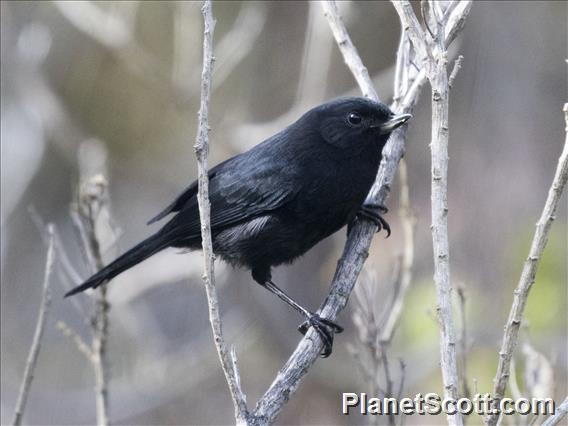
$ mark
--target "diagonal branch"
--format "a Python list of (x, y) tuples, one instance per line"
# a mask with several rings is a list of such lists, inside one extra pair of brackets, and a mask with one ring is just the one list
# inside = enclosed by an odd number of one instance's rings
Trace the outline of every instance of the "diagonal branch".
[(50, 279), (53, 268), (55, 258), (53, 225), (49, 224), (47, 227), (47, 232), (49, 240), (42, 291), (39, 314), (32, 343), (26, 363), (24, 374), (21, 385), (17, 401), (12, 424), (15, 426), (20, 426), (25, 409), (27, 398), (29, 394), (40, 349), (48, 313), (51, 303)]
[(245, 423), (248, 416), (248, 412), (244, 396), (241, 389), (234, 353), (230, 353), (224, 341), (217, 292), (215, 287), (214, 264), (210, 219), (210, 204), (208, 190), (208, 134), (209, 130), (208, 123), (209, 102), (211, 87), (211, 78), (214, 59), (213, 54), (213, 35), (215, 24), (210, 0), (204, 0), (202, 10), (204, 22), (203, 67), (201, 81), (201, 98), (199, 114), (199, 125), (194, 147), (198, 165), (198, 202), (201, 226), (202, 244), (205, 265), (203, 277), (207, 296), (209, 311), (209, 317), (216, 347), (229, 388), (235, 409), (235, 416), (237, 423)]
[(357, 82), (364, 97), (379, 101), (379, 97), (372, 83), (367, 69), (364, 65), (354, 45), (353, 44), (340, 15), (335, 1), (330, 1), (326, 0), (321, 3), (324, 12), (324, 16), (327, 18), (330, 28), (342, 54), (345, 62), (352, 72)]
[[(506, 325), (501, 347), (496, 375), (494, 379), (493, 400), (497, 401), (503, 398), (509, 377), (512, 356), (518, 341), (518, 337), (526, 303), (535, 278), (539, 263), (547, 243), (549, 233), (559, 201), (568, 179), (568, 104), (564, 104), (564, 109), (566, 124), (566, 137), (562, 153), (559, 158), (557, 168), (541, 215), (537, 223), (528, 257), (525, 261), (519, 282), (514, 292), (513, 302)], [(498, 422), (500, 413), (488, 417), (488, 425), (494, 426)]]
[(566, 397), (562, 403), (557, 408), (555, 414), (550, 417), (542, 423), (542, 426), (555, 426), (560, 424), (560, 423), (568, 413), (568, 397)]

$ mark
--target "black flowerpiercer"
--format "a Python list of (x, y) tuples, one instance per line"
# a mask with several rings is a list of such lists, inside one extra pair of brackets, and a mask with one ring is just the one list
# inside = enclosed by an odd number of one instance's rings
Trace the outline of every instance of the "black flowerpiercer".
[[(315, 107), (290, 126), (244, 153), (226, 160), (209, 171), (209, 193), (211, 204), (211, 225), (214, 253), (232, 265), (243, 266), (251, 270), (253, 279), (305, 316), (307, 321), (299, 328), (303, 333), (312, 325), (325, 343), (322, 356), (328, 356), (332, 352), (333, 334), (343, 331), (340, 326), (305, 309), (282, 291), (271, 281), (271, 267), (286, 263), (290, 263), (307, 251), (320, 241), (354, 220), (358, 214), (374, 221), (390, 233), (390, 229), (375, 207), (362, 205), (375, 179), (381, 159), (381, 152), (391, 132), (412, 117), (408, 114), (395, 115), (386, 105), (363, 98), (338, 99)], [(194, 250), (201, 248), (201, 233), (197, 197), (197, 182), (193, 182), (177, 199), (148, 223), (153, 223), (170, 214), (175, 214), (160, 230), (137, 245), (91, 277), (84, 283), (68, 292), (66, 297), (104, 284), (119, 274), (167, 247), (174, 247)]]

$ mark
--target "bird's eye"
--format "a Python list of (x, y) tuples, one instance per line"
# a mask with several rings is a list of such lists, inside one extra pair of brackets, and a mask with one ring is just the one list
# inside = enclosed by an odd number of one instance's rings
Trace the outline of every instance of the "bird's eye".
[(362, 118), (360, 114), (356, 112), (352, 112), (348, 114), (347, 119), (348, 123), (353, 126), (357, 126), (361, 124), (362, 120)]

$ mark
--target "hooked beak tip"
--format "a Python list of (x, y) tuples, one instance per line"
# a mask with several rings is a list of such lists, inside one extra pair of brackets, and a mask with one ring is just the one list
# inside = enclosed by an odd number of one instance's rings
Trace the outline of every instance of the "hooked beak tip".
[(410, 114), (399, 114), (394, 116), (389, 120), (380, 126), (381, 134), (386, 134), (390, 133), (407, 122), (413, 116)]

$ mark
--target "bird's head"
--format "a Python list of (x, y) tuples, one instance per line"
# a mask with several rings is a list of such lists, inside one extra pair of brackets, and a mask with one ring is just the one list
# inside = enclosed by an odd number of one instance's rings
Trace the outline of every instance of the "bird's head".
[(316, 114), (319, 125), (319, 131), (326, 142), (338, 148), (358, 152), (370, 144), (375, 144), (381, 151), (391, 132), (402, 125), (411, 118), (411, 114), (403, 114), (395, 115), (386, 104), (358, 97), (338, 99), (319, 106), (312, 111)]

